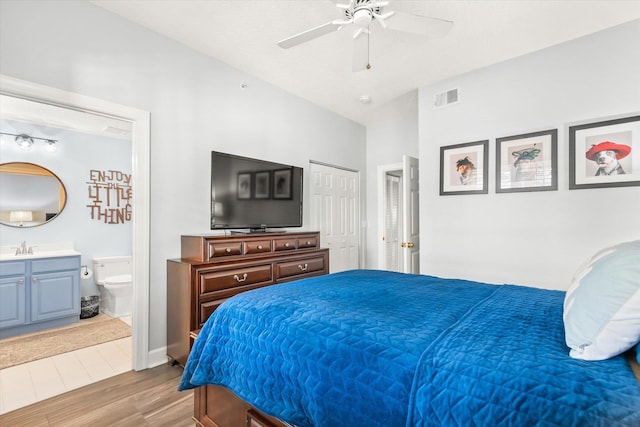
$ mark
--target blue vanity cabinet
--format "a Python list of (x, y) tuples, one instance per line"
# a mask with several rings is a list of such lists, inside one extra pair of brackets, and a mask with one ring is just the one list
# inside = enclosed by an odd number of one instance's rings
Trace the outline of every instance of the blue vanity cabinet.
[(48, 258), (31, 261), (31, 322), (37, 322), (67, 316), (79, 315), (80, 309), (80, 257), (66, 257), (64, 258)]
[(17, 261), (6, 261), (0, 262), (0, 338), (64, 325), (77, 322), (80, 314), (80, 256), (68, 256), (64, 257), (39, 258)]
[(0, 263), (0, 329), (9, 328), (26, 324), (26, 308), (25, 304), (26, 298), (26, 261), (8, 261)]

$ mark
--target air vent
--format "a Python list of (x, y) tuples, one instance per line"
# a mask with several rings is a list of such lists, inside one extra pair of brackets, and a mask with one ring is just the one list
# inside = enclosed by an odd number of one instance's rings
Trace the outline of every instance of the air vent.
[(438, 93), (434, 95), (434, 109), (438, 109), (450, 105), (455, 104), (459, 102), (459, 90), (456, 88), (444, 92)]

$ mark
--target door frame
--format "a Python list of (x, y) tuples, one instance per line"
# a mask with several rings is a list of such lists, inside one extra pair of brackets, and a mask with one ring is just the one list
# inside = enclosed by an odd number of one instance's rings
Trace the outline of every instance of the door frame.
[(150, 112), (137, 109), (108, 101), (38, 84), (0, 74), (0, 93), (10, 96), (91, 114), (108, 117), (130, 122), (132, 126), (132, 186), (135, 196), (132, 203), (133, 253), (133, 275), (134, 285), (132, 304), (132, 368), (137, 371), (149, 368), (149, 267), (150, 263), (149, 246), (150, 209)]
[[(385, 203), (387, 195), (385, 183), (387, 174), (399, 171), (402, 175), (401, 179), (404, 180), (403, 164), (402, 162), (384, 165), (379, 165), (377, 169), (378, 193), (380, 195), (378, 198), (378, 237), (378, 268), (386, 268), (385, 246), (383, 240), (382, 240), (385, 235), (385, 226), (384, 222), (385, 214)], [(400, 230), (400, 234), (402, 234), (402, 230)]]

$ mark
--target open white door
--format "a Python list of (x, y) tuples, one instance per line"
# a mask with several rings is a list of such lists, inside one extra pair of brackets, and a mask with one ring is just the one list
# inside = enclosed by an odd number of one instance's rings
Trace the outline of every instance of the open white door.
[(403, 272), (419, 274), (419, 251), (420, 247), (419, 234), (419, 163), (418, 159), (405, 155), (403, 158), (403, 178), (402, 189), (403, 195), (402, 199), (403, 205), (403, 220), (402, 241), (401, 246), (403, 254)]

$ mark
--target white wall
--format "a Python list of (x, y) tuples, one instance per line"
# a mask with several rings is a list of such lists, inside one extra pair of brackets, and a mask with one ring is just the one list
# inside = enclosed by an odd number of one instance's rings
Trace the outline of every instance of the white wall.
[(400, 97), (394, 101), (396, 113), (367, 127), (367, 166), (366, 181), (369, 185), (366, 190), (366, 237), (365, 254), (366, 268), (378, 268), (378, 252), (381, 239), (379, 232), (378, 205), (381, 194), (378, 188), (378, 181), (377, 170), (379, 166), (401, 163), (403, 155), (418, 157), (418, 95), (417, 90)]
[[(607, 245), (640, 238), (640, 187), (568, 190), (568, 125), (582, 121), (590, 121), (640, 110), (640, 20), (623, 25), (420, 89), (421, 245), (421, 273), (466, 278), (497, 283), (516, 283), (548, 288), (567, 289), (574, 272), (585, 259)], [(495, 138), (543, 130), (558, 128), (558, 192), (495, 193)], [(439, 196), (439, 147), (489, 138), (489, 195)], [(434, 111), (432, 104), (434, 94), (455, 87), (461, 90), (461, 104)]]
[[(56, 1), (3, 0), (0, 4), (0, 73), (13, 77), (110, 101), (151, 112), (150, 342), (150, 350), (162, 348), (166, 342), (166, 259), (180, 257), (180, 234), (209, 233), (210, 151), (215, 150), (305, 167), (305, 190), (309, 188), (309, 159), (365, 172), (365, 131), (364, 127), (282, 91), (254, 77), (247, 75), (86, 2)], [(309, 197), (304, 202), (305, 226), (309, 220)], [(24, 38), (24, 24), (28, 22), (29, 36)], [(241, 84), (249, 85), (243, 91)]]
[[(32, 124), (6, 120), (1, 120), (0, 125), (2, 132), (19, 134), (24, 133), (36, 137), (50, 138), (58, 140), (56, 152), (47, 152), (42, 141), (36, 141), (29, 151), (22, 150), (15, 143), (13, 137), (3, 135), (0, 150), (0, 162), (25, 162), (34, 163), (49, 169), (61, 180), (67, 193), (67, 201), (62, 213), (46, 224), (29, 228), (17, 228), (0, 224), (0, 246), (11, 246), (24, 240), (28, 246), (73, 242), (75, 249), (81, 253), (81, 263), (93, 269), (92, 262), (94, 257), (132, 255), (132, 223), (128, 221), (115, 224), (96, 219), (91, 219), (91, 212), (87, 205), (93, 205), (93, 200), (88, 197), (91, 179), (90, 170), (104, 171), (113, 170), (131, 175), (131, 142)], [(92, 280), (82, 282), (82, 295), (98, 295), (99, 290)]]

